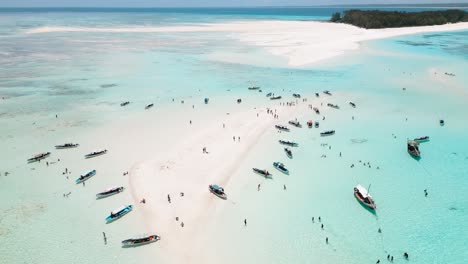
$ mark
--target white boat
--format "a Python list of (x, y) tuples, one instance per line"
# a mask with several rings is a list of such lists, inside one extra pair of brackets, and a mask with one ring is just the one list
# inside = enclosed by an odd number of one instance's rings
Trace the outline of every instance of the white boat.
[(365, 188), (359, 184), (354, 188), (354, 194), (360, 203), (373, 210), (377, 209), (376, 208), (376, 206), (371, 196)]
[(155, 242), (161, 239), (161, 237), (157, 235), (151, 235), (149, 236), (143, 236), (141, 237), (128, 239), (121, 242), (123, 247), (131, 247), (149, 244), (150, 243)]
[(113, 187), (97, 194), (96, 195), (97, 198), (104, 198), (112, 195), (117, 194), (124, 191), (125, 188), (123, 187)]

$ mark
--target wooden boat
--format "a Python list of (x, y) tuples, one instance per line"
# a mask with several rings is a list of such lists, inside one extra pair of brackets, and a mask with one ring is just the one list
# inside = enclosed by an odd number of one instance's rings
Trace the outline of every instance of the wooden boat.
[(112, 195), (117, 194), (124, 191), (125, 188), (123, 187), (113, 187), (97, 194), (96, 195), (96, 196), (98, 199), (107, 197)]
[(307, 121), (307, 126), (310, 128), (314, 127), (313, 126), (313, 122), (314, 121), (311, 120)]
[(285, 145), (291, 146), (293, 147), (297, 147), (298, 145), (298, 143), (291, 141), (283, 140), (279, 140), (279, 143)]
[(87, 180), (93, 176), (96, 175), (96, 170), (91, 170), (93, 171), (90, 171), (83, 175), (79, 175), (81, 176), (75, 180), (76, 184), (82, 183), (83, 182)]
[(410, 155), (416, 158), (420, 158), (420, 151), (418, 145), (419, 147), (419, 143), (416, 141), (412, 140), (408, 140), (407, 145), (407, 150)]
[(275, 129), (276, 128), (279, 130), (289, 132), (290, 130), (288, 127), (280, 125), (275, 125)]
[(301, 98), (301, 95), (299, 94), (294, 93), (293, 96), (295, 98)]
[(75, 143), (67, 143), (60, 145), (56, 145), (55, 148), (58, 149), (64, 149), (75, 148), (79, 146), (79, 144)]
[(314, 122), (315, 128), (319, 128), (319, 122), (317, 121), (315, 123)]
[(131, 102), (127, 101), (124, 101), (126, 102), (123, 102), (119, 105), (122, 107), (127, 105)]
[(333, 135), (335, 134), (335, 130), (330, 130), (322, 132), (319, 134), (322, 136), (326, 136)]
[(131, 205), (124, 206), (126, 205), (123, 206), (118, 208), (110, 213), (111, 214), (104, 219), (108, 222), (111, 222), (120, 218), (133, 210), (133, 206)]
[(356, 107), (355, 103), (351, 102), (348, 103), (354, 108)]
[(313, 111), (314, 110), (316, 114), (320, 114), (320, 112), (318, 108), (317, 107), (313, 107)]
[(227, 199), (227, 195), (225, 193), (223, 188), (217, 185), (209, 185), (209, 191), (218, 197), (225, 200)]
[(265, 169), (263, 170), (257, 168), (253, 168), (253, 171), (258, 174), (261, 175), (266, 178), (272, 178), (272, 175), (266, 170)]
[(146, 236), (137, 238), (133, 238), (125, 240), (122, 241), (122, 247), (132, 247), (144, 245), (155, 242), (161, 239), (161, 237), (157, 235), (148, 235), (150, 236)]
[(301, 122), (290, 120), (292, 121), (287, 122), (290, 124), (296, 127), (300, 128), (303, 126), (299, 123)]
[(354, 194), (356, 198), (360, 203), (369, 208), (373, 210), (377, 209), (376, 208), (376, 206), (371, 196), (366, 189), (362, 186), (358, 184), (354, 189)]
[(271, 99), (269, 100), (277, 100), (283, 98), (280, 96), (273, 96), (269, 98)]
[(278, 162), (274, 162), (273, 165), (273, 166), (281, 172), (287, 175), (289, 175), (289, 171), (285, 166), (283, 163)]
[(422, 136), (424, 137), (419, 137), (414, 139), (414, 141), (419, 142), (417, 143), (425, 142), (429, 141), (429, 136)]
[(250, 90), (258, 90), (261, 88), (258, 86), (252, 86), (247, 88)]
[(28, 163), (39, 161), (46, 158), (50, 156), (51, 152), (45, 152), (43, 153), (37, 154), (31, 158), (27, 159)]
[(323, 93), (331, 96), (332, 95), (330, 91), (326, 90), (324, 91), (323, 92)]
[(107, 149), (103, 149), (105, 150), (100, 150), (94, 151), (90, 153), (85, 155), (85, 158), (91, 158), (106, 154), (107, 153)]
[(149, 104), (145, 106), (145, 110), (146, 110), (153, 107), (155, 105), (152, 103), (150, 104)]
[(332, 108), (339, 109), (339, 106), (335, 104), (333, 104), (329, 103), (326, 105)]
[(291, 150), (287, 148), (284, 148), (284, 150), (286, 154), (288, 157), (289, 158), (293, 158), (293, 155)]

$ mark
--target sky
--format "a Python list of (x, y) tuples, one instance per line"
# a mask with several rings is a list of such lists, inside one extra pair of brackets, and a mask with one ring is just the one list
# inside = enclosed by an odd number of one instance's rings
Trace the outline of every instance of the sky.
[(258, 6), (300, 6), (329, 5), (344, 4), (348, 5), (357, 4), (413, 4), (430, 3), (434, 4), (447, 3), (468, 3), (468, 0), (0, 0), (0, 7), (235, 7)]

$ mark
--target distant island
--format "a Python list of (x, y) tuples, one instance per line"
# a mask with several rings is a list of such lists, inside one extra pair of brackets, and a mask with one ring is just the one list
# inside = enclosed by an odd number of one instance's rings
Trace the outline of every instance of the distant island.
[(372, 29), (386, 28), (407, 27), (423, 26), (440, 25), (449, 23), (468, 22), (468, 13), (462, 10), (454, 9), (452, 10), (429, 11), (417, 12), (383, 11), (379, 10), (348, 10), (343, 12), (342, 14), (338, 12), (333, 14), (330, 20), (331, 22), (351, 24), (361, 28)]

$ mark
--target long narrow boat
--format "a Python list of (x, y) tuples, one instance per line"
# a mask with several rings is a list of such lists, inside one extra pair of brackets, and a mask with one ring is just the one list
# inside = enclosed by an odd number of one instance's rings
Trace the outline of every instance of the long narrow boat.
[(83, 175), (79, 175), (81, 176), (75, 180), (76, 184), (82, 183), (83, 182), (87, 180), (93, 176), (96, 175), (96, 170), (91, 170), (93, 171), (90, 171)]
[(285, 145), (291, 146), (293, 147), (297, 147), (298, 145), (298, 143), (291, 141), (283, 140), (279, 140), (279, 143)]
[(79, 144), (75, 143), (67, 143), (60, 145), (56, 145), (55, 148), (58, 149), (64, 149), (75, 148), (79, 146)]
[(98, 199), (107, 197), (112, 195), (117, 194), (124, 191), (125, 188), (123, 187), (113, 187), (97, 194), (96, 195), (96, 196)]
[(111, 222), (120, 218), (126, 214), (132, 211), (133, 207), (132, 205), (126, 205), (128, 206), (123, 205), (125, 206), (120, 207), (115, 210), (111, 212), (109, 216), (107, 216), (105, 220), (108, 222)]
[(271, 99), (269, 100), (277, 100), (283, 98), (280, 96), (273, 96), (269, 98)]
[(209, 191), (218, 197), (224, 200), (228, 199), (227, 198), (227, 196), (223, 188), (217, 185), (209, 185)]
[(46, 158), (50, 156), (51, 152), (43, 152), (45, 153), (41, 153), (36, 155), (31, 158), (27, 159), (28, 163), (39, 161)]
[(424, 137), (419, 137), (414, 139), (414, 141), (418, 142), (418, 143), (430, 141), (428, 140), (430, 139), (429, 136), (422, 136)]
[(293, 120), (289, 121), (288, 123), (296, 127), (301, 128), (302, 126), (300, 123), (300, 122)]
[(252, 86), (247, 88), (250, 90), (258, 90), (261, 88), (258, 86)]
[(376, 208), (376, 206), (371, 196), (366, 189), (362, 186), (358, 184), (354, 189), (354, 194), (356, 198), (360, 203), (373, 210), (377, 209)]
[(284, 150), (288, 158), (293, 158), (293, 156), (292, 151), (288, 148), (284, 148)]
[(272, 174), (270, 174), (267, 170), (263, 169), (263, 170), (257, 168), (253, 168), (253, 171), (258, 174), (266, 178), (272, 178)]
[(125, 240), (122, 241), (122, 247), (132, 247), (144, 245), (154, 242), (155, 242), (161, 239), (161, 237), (157, 235), (149, 235), (151, 236), (146, 236), (137, 238), (133, 238)]
[(289, 171), (285, 166), (283, 163), (279, 162), (274, 162), (273, 165), (276, 169), (283, 173), (287, 175), (289, 175)]
[(149, 104), (145, 106), (145, 110), (146, 110), (153, 107), (155, 105), (152, 103), (150, 104)]
[(415, 158), (420, 158), (420, 151), (418, 145), (419, 147), (419, 143), (416, 141), (412, 140), (408, 140), (407, 145), (407, 150), (409, 154)]
[(126, 102), (123, 102), (119, 105), (123, 107), (124, 106), (128, 105), (130, 102), (128, 101), (124, 101)]
[(105, 150), (100, 150), (94, 151), (90, 153), (85, 155), (85, 158), (91, 158), (106, 154), (107, 153), (107, 149), (103, 149)]
[(333, 135), (335, 134), (335, 130), (330, 130), (322, 132), (319, 134), (322, 136), (326, 136)]
[(332, 108), (339, 109), (339, 106), (335, 104), (329, 103), (326, 105)]
[(291, 130), (287, 127), (282, 125), (275, 125), (275, 129), (276, 128), (279, 130), (288, 132)]

